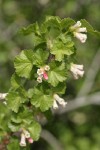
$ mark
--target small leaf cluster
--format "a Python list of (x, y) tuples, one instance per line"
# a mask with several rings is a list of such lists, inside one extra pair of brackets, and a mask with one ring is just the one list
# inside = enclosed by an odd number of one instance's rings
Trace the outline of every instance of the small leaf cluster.
[[(59, 17), (48, 16), (42, 24), (40, 25), (37, 23), (32, 24), (27, 27), (20, 30), (20, 33), (26, 36), (32, 33), (34, 46), (32, 49), (28, 49), (22, 50), (20, 54), (15, 58), (14, 63), (15, 71), (11, 78), (11, 87), (7, 95), (6, 100), (6, 104), (1, 104), (0, 115), (1, 113), (0, 122), (1, 122), (0, 127), (0, 135), (7, 135), (5, 134), (13, 135), (13, 133), (20, 132), (22, 128), (23, 128), (30, 132), (32, 138), (35, 142), (39, 139), (41, 131), (41, 126), (37, 118), (41, 116), (38, 115), (41, 113), (45, 114), (44, 112), (52, 108), (54, 99), (53, 96), (55, 93), (61, 95), (65, 93), (66, 87), (66, 82), (68, 78), (70, 65), (74, 60), (77, 52), (75, 45), (73, 33), (70, 31), (70, 27), (77, 23), (73, 19), (69, 18), (60, 19)], [(48, 80), (43, 79), (42, 83), (38, 83), (37, 80), (38, 75), (37, 70), (44, 67), (47, 64), (51, 69), (47, 72), (48, 76)], [(92, 28), (86, 20), (81, 20), (82, 26), (85, 26), (89, 32), (98, 36), (100, 33), (96, 31)], [(12, 142), (11, 145), (12, 147)]]

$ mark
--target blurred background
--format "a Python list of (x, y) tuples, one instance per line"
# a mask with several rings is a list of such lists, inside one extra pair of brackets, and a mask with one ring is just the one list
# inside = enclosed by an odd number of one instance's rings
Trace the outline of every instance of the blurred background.
[[(80, 42), (76, 41), (76, 45), (78, 48), (78, 53), (76, 59), (79, 64), (84, 64), (85, 74), (84, 78), (80, 79), (76, 81), (72, 77), (68, 79), (66, 93), (64, 96), (65, 99), (68, 100), (68, 105), (66, 109), (60, 111), (54, 115), (53, 119), (49, 118), (49, 122), (43, 125), (43, 131), (40, 140), (32, 145), (32, 149), (41, 150), (100, 150), (100, 40), (95, 37), (91, 35), (88, 35), (88, 41), (84, 44), (80, 44)], [(29, 48), (33, 46), (33, 42), (31, 36), (23, 37), (17, 33), (22, 26), (26, 26), (37, 21), (41, 22), (45, 17), (47, 15), (56, 15), (62, 18), (66, 17), (70, 17), (76, 20), (85, 19), (96, 29), (100, 31), (100, 0), (0, 0), (0, 91), (1, 93), (9, 91), (10, 86), (10, 78), (14, 71), (13, 61), (15, 57), (22, 49)]]

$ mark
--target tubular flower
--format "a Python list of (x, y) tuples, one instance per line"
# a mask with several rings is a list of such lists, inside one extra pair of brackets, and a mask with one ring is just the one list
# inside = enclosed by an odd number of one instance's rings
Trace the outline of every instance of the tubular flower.
[(31, 137), (27, 139), (29, 143), (33, 143), (34, 142), (32, 138)]
[(26, 138), (29, 143), (33, 143), (33, 140), (30, 136), (30, 134), (27, 130), (23, 129), (22, 130), (21, 137), (20, 146), (25, 147), (26, 145)]
[(72, 63), (70, 69), (70, 70), (72, 73), (75, 79), (78, 79), (80, 77), (78, 76), (83, 77), (84, 74), (83, 65), (79, 65), (75, 64)]
[(44, 79), (47, 80), (48, 80), (48, 75), (45, 71), (43, 74)]
[(25, 136), (25, 138), (30, 138), (30, 134), (27, 130), (23, 130), (23, 132)]
[(37, 74), (39, 75), (37, 79), (38, 82), (41, 83), (42, 83), (42, 78), (45, 78), (43, 79), (48, 80), (48, 76), (47, 71), (51, 70), (49, 69), (51, 68), (47, 65), (45, 65), (45, 66), (37, 70)]
[(65, 107), (67, 103), (66, 101), (65, 103), (65, 100), (57, 95), (58, 94), (54, 94), (53, 98), (54, 96), (53, 109), (57, 109), (58, 108), (58, 104), (59, 104), (63, 107)]
[(80, 40), (81, 43), (85, 43), (87, 38), (87, 35), (85, 34), (87, 31), (86, 27), (81, 27), (81, 25), (82, 25), (80, 21), (76, 21), (78, 22), (74, 25), (70, 27), (70, 30), (73, 32), (74, 36), (75, 37)]
[(25, 147), (26, 145), (26, 139), (24, 133), (21, 134), (20, 146)]

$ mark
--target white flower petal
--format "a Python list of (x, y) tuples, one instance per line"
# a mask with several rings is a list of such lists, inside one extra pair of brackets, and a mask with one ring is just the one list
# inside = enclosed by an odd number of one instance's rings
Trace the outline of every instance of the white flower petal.
[(22, 132), (21, 137), (20, 146), (25, 147), (26, 145), (26, 139), (24, 134)]
[(50, 68), (47, 64), (44, 68), (45, 71), (49, 71), (50, 69)]
[(80, 70), (78, 70), (77, 74), (81, 77), (83, 77), (84, 73), (84, 71)]
[(81, 27), (83, 28), (79, 28), (75, 31), (78, 32), (87, 32), (87, 31), (86, 27)]
[(60, 97), (56, 94), (54, 94), (54, 99), (58, 101), (58, 100)]
[(83, 70), (84, 66), (82, 65), (80, 65), (74, 64), (77, 69)]
[(72, 26), (71, 27), (70, 29), (72, 30), (76, 30), (77, 29), (81, 26), (81, 22), (80, 21), (76, 21), (78, 22)]
[(76, 32), (74, 32), (74, 36), (78, 39), (83, 43), (85, 43), (86, 39), (87, 39), (87, 35), (85, 34), (80, 33)]
[(42, 76), (39, 76), (37, 79), (38, 84), (39, 83), (42, 83)]
[(70, 70), (72, 73), (75, 79), (78, 79), (80, 77), (78, 76), (83, 77), (84, 74), (83, 65), (80, 65), (74, 64), (72, 62)]
[(23, 130), (23, 132), (25, 136), (25, 138), (30, 138), (30, 134), (27, 130)]
[(57, 100), (54, 100), (53, 105), (53, 109), (58, 109), (58, 105), (56, 101)]
[(44, 73), (44, 69), (42, 68), (38, 69), (37, 68), (37, 73), (39, 76), (43, 74)]

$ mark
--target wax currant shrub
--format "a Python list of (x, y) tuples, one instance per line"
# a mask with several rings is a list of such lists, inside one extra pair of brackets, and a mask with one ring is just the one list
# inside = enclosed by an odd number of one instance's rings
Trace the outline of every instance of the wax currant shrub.
[(84, 73), (83, 65), (75, 63), (75, 56), (78, 52), (75, 46), (74, 39), (78, 39), (82, 44), (86, 42), (87, 38), (87, 32), (91, 33), (99, 37), (100, 33), (93, 29), (89, 23), (84, 19), (76, 22), (69, 18), (60, 19), (60, 17), (48, 16), (44, 22), (40, 25), (37, 23), (32, 24), (25, 28), (22, 28), (20, 31), (21, 34), (26, 35), (32, 34), (33, 38), (34, 48), (25, 50), (22, 50), (20, 54), (15, 58), (14, 62), (15, 72), (12, 76), (11, 81), (11, 87), (6, 97), (6, 102), (1, 104), (0, 105), (0, 110), (1, 114), (0, 119), (1, 124), (0, 125), (0, 130), (1, 140), (2, 142), (4, 137), (8, 138), (7, 146), (8, 150), (10, 150), (14, 148), (19, 149), (22, 147), (28, 148), (29, 144), (34, 142), (38, 140), (40, 136), (41, 132), (41, 122), (42, 118), (40, 114), (45, 115), (45, 111), (53, 109), (59, 109), (59, 107), (65, 107), (67, 103), (61, 96), (65, 93), (66, 87), (66, 82), (71, 72), (75, 80), (79, 78), (79, 77), (83, 77)]

